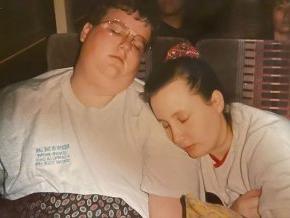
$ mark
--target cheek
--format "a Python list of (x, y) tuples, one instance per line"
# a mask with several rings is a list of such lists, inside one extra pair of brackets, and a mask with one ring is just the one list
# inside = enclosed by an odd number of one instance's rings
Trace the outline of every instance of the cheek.
[(91, 44), (95, 51), (96, 54), (97, 52), (100, 54), (110, 53), (112, 50), (116, 48), (117, 44), (117, 40), (115, 40), (112, 38), (114, 37), (109, 34), (103, 31), (96, 31), (90, 40), (91, 40)]
[[(128, 65), (128, 69), (136, 71), (139, 70), (139, 65), (141, 61), (141, 58), (140, 58), (135, 54), (133, 52), (129, 52), (128, 54), (127, 61)], [(140, 65), (144, 64), (146, 63), (143, 63)], [(142, 65), (141, 67), (143, 67)]]
[(91, 38), (87, 38), (83, 45), (82, 50), (83, 53), (87, 56), (91, 56), (91, 61), (99, 60), (99, 58), (100, 58), (104, 55), (104, 51), (108, 51), (106, 50), (108, 49), (101, 44), (109, 44), (105, 42), (103, 43), (97, 43), (100, 41), (99, 37), (89, 37)]
[(204, 113), (203, 115), (200, 115), (198, 121), (194, 124), (191, 125), (193, 126), (192, 128), (196, 129), (196, 137), (197, 137), (203, 142), (207, 144), (212, 144), (216, 139), (218, 135), (218, 131), (220, 127), (220, 122), (219, 115), (216, 113), (212, 111), (208, 111), (208, 113)]

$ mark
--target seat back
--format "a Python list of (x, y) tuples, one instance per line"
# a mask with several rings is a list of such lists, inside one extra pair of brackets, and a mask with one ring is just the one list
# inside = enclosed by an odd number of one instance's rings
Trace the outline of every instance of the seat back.
[(76, 33), (63, 33), (61, 34), (54, 34), (49, 37), (47, 44), (47, 51), (46, 55), (47, 59), (47, 69), (50, 70), (74, 66), (77, 59), (79, 53), (80, 47), (79, 35)]
[(235, 101), (240, 101), (240, 90), (237, 86), (240, 84), (240, 79), (237, 74), (239, 66), (239, 61), (241, 49), (242, 41), (240, 40), (234, 40), (212, 39), (202, 40), (197, 42), (196, 46), (200, 53), (200, 57), (208, 62), (212, 67), (217, 74), (218, 78), (222, 84), (224, 88), (227, 95), (231, 99)]
[(290, 44), (267, 40), (256, 40), (252, 41), (245, 41), (243, 71), (239, 73), (243, 76), (242, 97), (243, 101), (250, 105), (254, 105), (265, 110), (269, 110), (287, 117), (290, 119)]
[(290, 43), (283, 43), (271, 40), (255, 40), (233, 39), (210, 39), (197, 42), (197, 47), (201, 53), (201, 57), (208, 61), (216, 72), (226, 91), (234, 101), (237, 101), (263, 109), (271, 111), (290, 118)]

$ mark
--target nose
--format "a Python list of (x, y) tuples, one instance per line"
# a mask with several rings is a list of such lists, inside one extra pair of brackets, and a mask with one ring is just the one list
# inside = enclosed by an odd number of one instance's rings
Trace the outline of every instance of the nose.
[(185, 146), (185, 139), (183, 131), (179, 128), (178, 127), (174, 127), (171, 129), (172, 133), (172, 139), (175, 144), (182, 148)]
[(130, 51), (133, 45), (132, 46), (132, 41), (134, 36), (131, 35), (131, 34), (127, 34), (129, 35), (124, 36), (121, 41), (120, 45), (120, 49), (121, 47), (125, 52)]

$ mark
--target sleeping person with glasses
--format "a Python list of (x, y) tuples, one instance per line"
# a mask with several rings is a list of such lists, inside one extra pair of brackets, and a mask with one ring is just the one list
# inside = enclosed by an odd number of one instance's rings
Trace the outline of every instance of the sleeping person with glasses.
[(112, 20), (104, 21), (102, 24), (103, 27), (109, 30), (112, 34), (113, 35), (115, 35), (123, 39), (123, 40), (127, 40), (131, 41), (133, 49), (133, 50), (138, 52), (141, 57), (144, 53), (146, 49), (146, 39), (145, 39), (140, 35), (139, 35), (119, 20), (118, 19), (114, 19)]
[[(162, 195), (175, 197), (193, 190), (197, 190), (198, 185), (196, 179), (194, 162), (175, 147), (167, 138), (148, 107), (140, 97), (144, 87), (134, 79), (139, 67), (140, 61), (151, 39), (152, 22), (144, 0), (95, 0), (89, 17), (80, 34), (81, 48), (77, 62), (73, 67), (51, 71), (29, 80), (6, 87), (0, 93), (0, 173), (0, 216), (14, 217), (10, 214), (9, 208), (18, 213), (15, 217), (145, 217), (149, 217), (148, 204), (158, 206)], [(175, 217), (175, 213), (170, 213), (170, 198), (166, 198), (169, 208), (164, 210), (170, 214), (162, 217)], [(158, 212), (162, 212), (163, 207), (157, 208)], [(150, 211), (151, 218), (156, 213)], [(17, 210), (12, 208), (13, 204), (17, 206)]]

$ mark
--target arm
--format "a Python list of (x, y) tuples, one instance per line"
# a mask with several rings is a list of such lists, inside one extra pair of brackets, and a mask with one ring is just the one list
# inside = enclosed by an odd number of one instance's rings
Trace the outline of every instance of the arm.
[(149, 217), (152, 218), (165, 218), (163, 217), (170, 218), (181, 218), (182, 216), (182, 207), (179, 198), (164, 197), (151, 194), (149, 196)]
[[(142, 132), (147, 132), (146, 141), (144, 148), (144, 156), (143, 175), (141, 187), (145, 192), (149, 193), (149, 209), (150, 217), (177, 217), (181, 217), (181, 205), (179, 201), (179, 197), (184, 194), (191, 193), (196, 197), (199, 198), (200, 192), (198, 161), (192, 159), (184, 152), (170, 142), (161, 126), (152, 115), (151, 111), (148, 110), (144, 112), (144, 119), (141, 120), (143, 125), (147, 123), (150, 128), (142, 128)], [(160, 197), (162, 196), (168, 196), (166, 197)]]
[(266, 218), (277, 217), (281, 218), (285, 217), (289, 217), (290, 211), (290, 167), (290, 129), (289, 121), (287, 122), (279, 122), (272, 124), (264, 131), (262, 136), (258, 142), (259, 143), (252, 155), (248, 166), (250, 183), (252, 187), (261, 187), (262, 191), (259, 200), (259, 212), (262, 218)]
[(1, 159), (0, 162), (0, 199), (3, 194), (4, 196), (4, 177), (5, 173), (4, 175), (4, 170), (2, 166)]
[(233, 203), (230, 208), (231, 209), (241, 215), (246, 218), (259, 218), (260, 216), (258, 212), (258, 210), (259, 198), (261, 194), (261, 190), (252, 190), (250, 191), (249, 191), (237, 198)]

